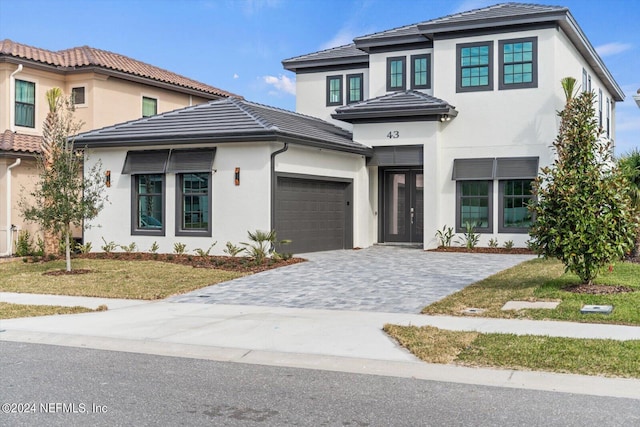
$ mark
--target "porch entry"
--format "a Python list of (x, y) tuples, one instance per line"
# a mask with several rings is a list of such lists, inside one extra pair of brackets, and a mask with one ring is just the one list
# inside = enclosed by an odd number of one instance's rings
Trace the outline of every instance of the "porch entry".
[(384, 242), (391, 242), (422, 243), (424, 230), (424, 177), (422, 168), (392, 168), (383, 170), (382, 175), (383, 180), (382, 184), (383, 192), (382, 205)]

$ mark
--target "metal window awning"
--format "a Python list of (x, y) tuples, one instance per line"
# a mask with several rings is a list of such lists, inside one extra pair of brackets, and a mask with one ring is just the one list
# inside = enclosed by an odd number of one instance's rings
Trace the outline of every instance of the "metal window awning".
[(178, 150), (172, 150), (167, 167), (167, 172), (172, 173), (208, 172), (212, 170), (216, 149), (214, 148), (208, 148), (204, 149)]
[(367, 162), (367, 166), (416, 166), (424, 164), (424, 149), (422, 145), (417, 145), (413, 146), (379, 146), (373, 147), (373, 155)]
[(539, 163), (539, 157), (510, 157), (508, 158), (484, 158), (454, 159), (452, 180), (472, 180), (533, 179), (537, 176)]
[(128, 151), (126, 157), (123, 168), (122, 174), (160, 174), (165, 173), (166, 166), (168, 159), (170, 150), (154, 150)]
[(154, 174), (175, 173), (206, 172), (211, 172), (216, 150), (215, 148), (207, 148), (205, 149), (173, 150), (152, 150), (128, 151), (126, 157), (122, 172), (124, 174)]

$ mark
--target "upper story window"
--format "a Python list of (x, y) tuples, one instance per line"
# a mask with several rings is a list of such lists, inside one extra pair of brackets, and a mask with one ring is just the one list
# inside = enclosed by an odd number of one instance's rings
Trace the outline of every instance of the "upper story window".
[(587, 70), (583, 68), (582, 71), (582, 90), (583, 92), (588, 90), (588, 77)]
[(426, 54), (422, 55), (411, 55), (411, 85), (412, 89), (427, 89), (431, 87), (430, 74), (430, 55)]
[(26, 127), (35, 128), (35, 83), (21, 80), (15, 80), (15, 125)]
[(329, 106), (343, 105), (342, 86), (342, 75), (339, 76), (328, 76), (326, 80), (327, 82), (326, 89), (327, 87), (326, 98), (326, 105)]
[(606, 103), (606, 134), (607, 138), (610, 138), (610, 116), (611, 106), (611, 102), (609, 98), (607, 98)]
[(354, 103), (362, 101), (364, 96), (363, 91), (363, 73), (359, 74), (351, 74), (346, 76), (347, 84), (347, 104)]
[(85, 91), (85, 87), (73, 87), (71, 91), (72, 100), (73, 104), (77, 106), (86, 104)]
[(480, 42), (472, 43), (460, 44), (456, 46), (457, 52), (457, 92), (484, 91), (493, 90), (493, 42)]
[(537, 38), (528, 38), (499, 41), (499, 47), (500, 55), (499, 59), (500, 65), (500, 72), (499, 89), (533, 88), (537, 86)]
[(603, 94), (601, 89), (599, 89), (598, 98), (598, 119), (599, 127), (602, 128), (603, 124)]
[(147, 117), (152, 116), (157, 114), (157, 99), (148, 97), (143, 97), (142, 100), (142, 117)]
[(405, 81), (405, 68), (406, 57), (391, 57), (387, 59), (387, 91), (405, 90), (406, 86)]

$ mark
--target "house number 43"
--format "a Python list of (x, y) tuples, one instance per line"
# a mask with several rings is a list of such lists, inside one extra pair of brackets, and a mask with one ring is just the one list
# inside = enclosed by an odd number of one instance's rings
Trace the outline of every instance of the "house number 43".
[(396, 131), (391, 131), (385, 136), (390, 139), (394, 139), (399, 138), (399, 131), (395, 130)]

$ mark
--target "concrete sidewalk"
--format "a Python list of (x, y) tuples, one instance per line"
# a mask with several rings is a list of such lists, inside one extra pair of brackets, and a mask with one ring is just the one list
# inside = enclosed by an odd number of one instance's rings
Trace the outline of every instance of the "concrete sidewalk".
[(412, 377), (435, 380), (634, 398), (640, 399), (640, 380), (618, 379), (532, 372), (469, 368), (444, 365), (430, 365), (419, 361), (380, 330), (385, 323), (422, 326), (429, 325), (447, 329), (590, 338), (610, 338), (620, 340), (640, 340), (640, 327), (466, 317), (428, 316), (411, 314), (303, 309), (275, 307), (173, 303), (161, 301), (133, 305), (103, 312), (4, 320), (0, 321), (0, 340), (73, 346), (215, 360), (332, 370), (359, 373)]

